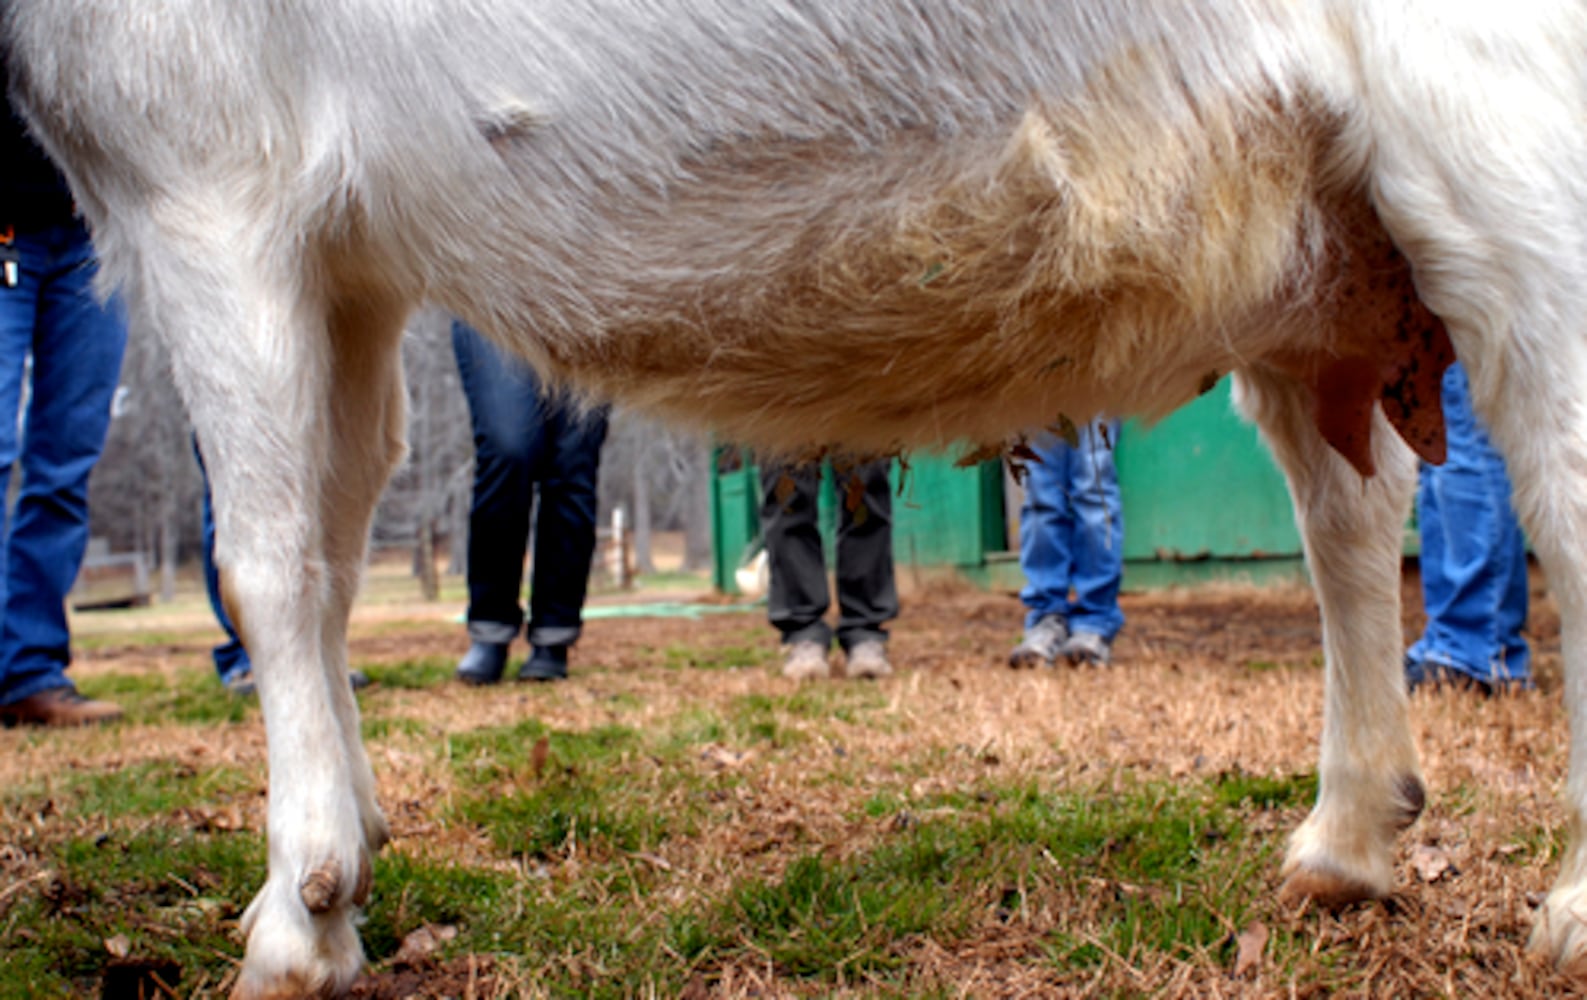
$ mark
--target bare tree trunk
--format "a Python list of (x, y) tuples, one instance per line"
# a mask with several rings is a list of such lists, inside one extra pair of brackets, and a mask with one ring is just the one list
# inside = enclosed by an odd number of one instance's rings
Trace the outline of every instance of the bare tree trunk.
[(418, 536), (416, 548), (417, 571), (422, 597), (425, 601), (435, 601), (439, 599), (440, 593), (439, 577), (436, 571), (434, 518), (424, 515), (418, 526)]
[(468, 486), (453, 489), (448, 505), (449, 525), (447, 533), (448, 547), (448, 561), (447, 572), (452, 575), (466, 576), (470, 510), (472, 497), (472, 478), (468, 477)]
[(168, 603), (174, 601), (176, 593), (176, 572), (179, 548), (181, 519), (179, 515), (179, 506), (173, 492), (165, 498), (160, 538), (160, 586), (161, 602)]
[(636, 573), (654, 574), (651, 494), (648, 463), (645, 458), (649, 449), (642, 445), (633, 468), (633, 546)]
[(691, 571), (711, 567), (713, 552), (713, 532), (710, 497), (711, 483), (711, 450), (709, 442), (703, 438), (696, 438), (692, 445), (689, 461), (690, 471), (683, 485), (689, 496), (684, 515), (685, 550), (683, 569)]

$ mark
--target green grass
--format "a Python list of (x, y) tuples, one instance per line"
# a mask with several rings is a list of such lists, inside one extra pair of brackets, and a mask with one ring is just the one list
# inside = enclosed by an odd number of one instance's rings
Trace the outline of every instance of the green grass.
[[(916, 960), (927, 941), (942, 949), (1019, 932), (1033, 962), (1078, 987), (1118, 954), (1232, 960), (1231, 932), (1261, 914), (1263, 878), (1275, 868), (1283, 834), (1247, 826), (1257, 812), (1303, 809), (1316, 794), (1315, 777), (1229, 773), (1200, 780), (1146, 781), (1125, 772), (1094, 772), (1087, 787), (1056, 788), (1029, 779), (1001, 780), (993, 769), (945, 790), (918, 781), (962, 765), (963, 747), (926, 746), (898, 760), (872, 761), (836, 750), (854, 728), (899, 727), (884, 689), (873, 685), (802, 685), (794, 689), (735, 697), (718, 710), (694, 706), (643, 724), (556, 728), (536, 719), (454, 733), (399, 715), (366, 718), (365, 738), (397, 741), (444, 762), (446, 785), (428, 804), (434, 822), (475, 832), (489, 863), (470, 864), (402, 842), (376, 864), (375, 892), (360, 933), (373, 963), (394, 956), (405, 934), (428, 922), (458, 929), (440, 956), (492, 955), (552, 996), (677, 995), (732, 968), (772, 968), (786, 986), (816, 996), (863, 981), (874, 995), (953, 996), (953, 984), (922, 978)], [(0, 905), (0, 954), (10, 975), (0, 977), (0, 998), (96, 994), (108, 937), (126, 935), (137, 958), (170, 958), (185, 970), (181, 993), (213, 991), (240, 954), (234, 923), (264, 877), (264, 843), (256, 833), (197, 833), (187, 809), (256, 792), (261, 775), (158, 759), (113, 771), (64, 771), (0, 794), (0, 816), (10, 829), (30, 829), (24, 817), (46, 814), (109, 817), (94, 831), (66, 822), (54, 841), (34, 835), (19, 845), (48, 874)], [(771, 845), (727, 860), (730, 879), (691, 870), (693, 841), (787, 793), (765, 787), (769, 766), (798, 763), (800, 787), (821, 796), (830, 784), (851, 797), (837, 819), (848, 832), (837, 840), (797, 821), (752, 833)], [(192, 670), (171, 685), (135, 677), (103, 677), (107, 691), (148, 719), (208, 724), (256, 709), (225, 694), (206, 671)], [(449, 681), (451, 660), (427, 658), (364, 667), (382, 685), (420, 689)], [(1309, 946), (1279, 929), (1268, 952), (1274, 967), (1300, 962)], [(1558, 850), (1558, 837), (1543, 831), (1518, 846), (1518, 858)], [(720, 747), (753, 764), (720, 766), (705, 748)], [(608, 719), (630, 720), (643, 705), (618, 701)]]
[[(460, 802), (451, 820), (484, 829), (500, 856), (555, 865), (574, 849), (578, 868), (526, 878), (508, 872), (389, 852), (377, 865), (376, 892), (361, 933), (374, 962), (394, 954), (404, 934), (427, 922), (459, 928), (443, 954), (496, 954), (536, 967), (552, 995), (627, 996), (653, 990), (669, 996), (731, 961), (753, 958), (819, 991), (861, 978), (916, 996), (910, 957), (927, 937), (944, 947), (1015, 919), (1034, 898), (1059, 915), (1089, 908), (1091, 916), (1041, 931), (1044, 959), (1076, 977), (1106, 958), (1144, 948), (1179, 956), (1228, 947), (1229, 928), (1249, 919), (1253, 887), (1274, 862), (1280, 837), (1246, 833), (1241, 810), (1293, 802), (1305, 796), (1308, 779), (1223, 778), (1196, 783), (1125, 783), (1123, 791), (1065, 791), (991, 781), (949, 793), (915, 797), (905, 785), (878, 790), (859, 809), (878, 832), (841, 857), (810, 845), (775, 875), (746, 873), (719, 895), (693, 892), (688, 878), (632, 860), (673, 838), (693, 833), (705, 807), (681, 806), (697, 776), (650, 751), (677, 739), (663, 731), (650, 740), (622, 726), (560, 733), (533, 721), (449, 737)], [(229, 928), (263, 876), (263, 844), (255, 834), (199, 835), (168, 821), (50, 847), (51, 889), (27, 896), (5, 918), (11, 975), (0, 981), (0, 997), (89, 992), (105, 960), (104, 939), (125, 933), (139, 956), (173, 958), (192, 976), (217, 983), (238, 951)], [(160, 817), (196, 798), (243, 790), (247, 782), (228, 770), (199, 771), (155, 762), (130, 774), (73, 776), (55, 791), (89, 812)], [(533, 776), (531, 750), (542, 736), (549, 742), (547, 764)]]
[(213, 669), (206, 667), (181, 670), (170, 680), (163, 675), (131, 674), (101, 675), (81, 684), (84, 694), (113, 701), (121, 705), (128, 717), (150, 724), (168, 723), (197, 724), (240, 722), (258, 711), (256, 699), (235, 697), (221, 685)]
[(763, 641), (753, 642), (717, 647), (701, 647), (678, 644), (668, 646), (662, 652), (662, 665), (669, 670), (697, 669), (704, 670), (724, 670), (759, 669), (778, 657), (775, 651), (766, 647)]
[(263, 783), (263, 775), (251, 775), (230, 767), (199, 769), (180, 761), (158, 760), (129, 765), (113, 771), (60, 772), (20, 788), (5, 791), (1, 800), (27, 809), (30, 804), (50, 801), (56, 809), (97, 816), (156, 816), (189, 807), (212, 806), (225, 798), (251, 793)]
[(426, 657), (421, 659), (399, 661), (394, 663), (361, 663), (354, 665), (365, 672), (372, 681), (391, 688), (420, 690), (442, 686), (451, 682), (456, 666), (456, 657)]
[(8, 912), (3, 942), (5, 975), (0, 977), (0, 997), (94, 996), (108, 956), (104, 941), (120, 934), (128, 938), (137, 957), (174, 960), (184, 971), (183, 982), (190, 987), (206, 976), (212, 989), (239, 950), (232, 933), (237, 918), (262, 877), (265, 845), (256, 834), (203, 835), (166, 827), (155, 827), (135, 833), (71, 839), (49, 848), (50, 874), (39, 893), (28, 893)]

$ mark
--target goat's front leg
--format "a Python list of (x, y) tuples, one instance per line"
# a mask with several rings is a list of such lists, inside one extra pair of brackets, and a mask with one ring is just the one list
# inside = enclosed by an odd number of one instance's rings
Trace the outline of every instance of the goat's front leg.
[[(241, 999), (344, 995), (364, 965), (354, 918), (370, 892), (372, 854), (386, 834), (367, 760), (358, 741), (358, 714), (346, 678), (345, 630), (371, 512), (400, 442), (400, 369), (396, 361), (402, 315), (394, 306), (380, 314), (385, 321), (353, 330), (330, 304), (305, 300), (301, 281), (268, 282), (269, 261), (238, 261), (229, 244), (169, 254), (139, 298), (163, 318), (175, 370), (204, 447), (214, 492), (217, 564), (224, 599), (251, 655), (268, 739), (268, 878), (241, 921), (248, 945), (234, 995)], [(193, 289), (238, 289), (236, 300)], [(353, 417), (371, 412), (382, 416), (366, 425)]]
[(1242, 373), (1237, 385), (1240, 408), (1258, 424), (1286, 474), (1321, 611), (1326, 669), (1326, 699), (1319, 771), (1319, 796), (1312, 813), (1293, 836), (1284, 865), (1284, 896), (1334, 905), (1386, 895), (1393, 886), (1394, 836), (1417, 817), (1424, 805), (1424, 787), (1409, 724), (1399, 609), (1402, 530), (1414, 484), (1414, 457), (1380, 416), (1374, 422), (1376, 477), (1365, 480), (1325, 443), (1313, 424), (1309, 392), (1286, 378), (1265, 373)]

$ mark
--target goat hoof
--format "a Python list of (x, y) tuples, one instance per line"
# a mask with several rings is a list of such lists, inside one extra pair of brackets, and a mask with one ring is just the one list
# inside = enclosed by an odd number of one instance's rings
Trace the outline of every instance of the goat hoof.
[(1286, 877), (1279, 894), (1281, 903), (1294, 906), (1308, 901), (1328, 910), (1336, 910), (1352, 904), (1379, 898), (1381, 894), (1365, 883), (1333, 872), (1299, 866)]

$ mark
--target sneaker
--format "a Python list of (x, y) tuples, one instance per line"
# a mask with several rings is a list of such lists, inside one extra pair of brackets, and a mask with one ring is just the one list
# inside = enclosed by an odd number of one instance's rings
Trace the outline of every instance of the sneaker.
[(71, 727), (107, 723), (123, 717), (123, 710), (115, 704), (90, 699), (80, 694), (73, 685), (69, 684), (40, 692), (12, 703), (0, 707), (0, 723), (7, 727), (18, 726)]
[(460, 661), (454, 676), (461, 682), (472, 686), (493, 685), (499, 682), (506, 667), (508, 652), (508, 644), (474, 642)]
[(1072, 665), (1088, 664), (1094, 666), (1107, 666), (1111, 660), (1111, 643), (1096, 632), (1078, 631), (1071, 635), (1062, 645), (1060, 652)]
[(1069, 635), (1066, 619), (1057, 613), (1044, 616), (1027, 629), (1021, 642), (1011, 652), (1008, 659), (1009, 666), (1013, 668), (1030, 668), (1038, 666), (1051, 666)]
[(893, 669), (887, 658), (885, 644), (877, 640), (868, 640), (859, 643), (849, 650), (846, 659), (846, 676), (852, 679), (877, 679), (890, 675)]
[(825, 678), (830, 676), (826, 647), (814, 641), (804, 640), (789, 644), (785, 649), (782, 673), (786, 677), (798, 680)]
[(550, 646), (536, 646), (532, 647), (531, 655), (520, 668), (516, 676), (519, 681), (548, 682), (564, 680), (568, 677), (568, 647), (564, 645)]

